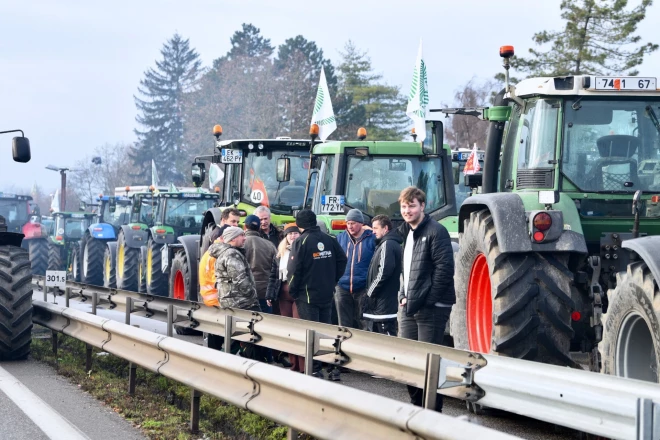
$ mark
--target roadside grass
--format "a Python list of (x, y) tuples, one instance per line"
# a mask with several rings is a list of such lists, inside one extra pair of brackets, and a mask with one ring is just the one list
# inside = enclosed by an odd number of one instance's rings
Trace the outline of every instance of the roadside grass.
[(286, 439), (288, 428), (246, 410), (234, 406), (203, 394), (200, 400), (200, 428), (198, 434), (191, 434), (189, 430), (190, 388), (160, 375), (137, 367), (135, 396), (128, 395), (129, 362), (95, 348), (93, 350), (92, 371), (85, 371), (85, 343), (74, 338), (59, 334), (57, 356), (52, 351), (51, 338), (32, 338), (32, 357), (55, 368), (59, 374), (63, 375), (129, 421), (151, 439), (173, 439), (177, 440), (208, 439), (244, 439), (275, 440)]

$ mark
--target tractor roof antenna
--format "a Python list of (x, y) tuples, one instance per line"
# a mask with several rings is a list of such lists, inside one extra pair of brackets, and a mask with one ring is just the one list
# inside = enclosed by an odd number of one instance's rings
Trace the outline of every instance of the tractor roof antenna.
[(510, 65), (510, 59), (514, 54), (514, 46), (500, 46), (500, 55), (503, 59), (503, 66), (505, 70), (505, 88), (506, 92), (512, 100), (521, 105), (523, 104), (522, 100), (515, 95), (515, 88), (510, 83), (509, 73)]

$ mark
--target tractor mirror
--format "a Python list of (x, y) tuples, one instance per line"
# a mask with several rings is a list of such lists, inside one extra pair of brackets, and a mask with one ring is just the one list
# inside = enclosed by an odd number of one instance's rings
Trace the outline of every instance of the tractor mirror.
[(206, 177), (206, 173), (205, 164), (197, 162), (192, 164), (191, 170), (193, 185), (198, 188), (202, 186), (204, 181)]
[(432, 154), (438, 154), (442, 151), (444, 143), (444, 127), (442, 121), (433, 121), (432, 126), (432, 140), (431, 144)]
[(276, 178), (278, 182), (288, 182), (290, 179), (290, 158), (278, 158), (277, 161), (276, 174)]
[(114, 197), (109, 197), (108, 202), (109, 212), (114, 213), (116, 210), (116, 204), (117, 206), (116, 198)]
[(391, 159), (389, 163), (389, 170), (392, 171), (406, 171), (407, 167), (405, 162), (400, 160), (392, 159)]
[(14, 137), (13, 140), (12, 150), (13, 154), (13, 160), (17, 162), (26, 163), (30, 161), (31, 157), (30, 146), (28, 138), (20, 136), (22, 137)]

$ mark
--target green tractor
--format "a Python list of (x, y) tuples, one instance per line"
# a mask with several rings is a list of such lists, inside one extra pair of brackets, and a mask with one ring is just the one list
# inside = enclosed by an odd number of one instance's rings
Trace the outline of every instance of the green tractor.
[(451, 332), (457, 348), (579, 368), (570, 352), (588, 353), (593, 371), (602, 369), (605, 373), (658, 383), (660, 360), (660, 236), (660, 97), (655, 78), (591, 76), (587, 75), (525, 79), (514, 87), (508, 85), (509, 58), (514, 54), (512, 46), (501, 47), (508, 86), (497, 95), (493, 108), (458, 109), (459, 114), (474, 114), (490, 122), (481, 193), (465, 199), (459, 211), (459, 242), (455, 278), (457, 301), (452, 313)]
[[(32, 323), (32, 274), (29, 251), (21, 247), (23, 235), (20, 231), (13, 231), (9, 229), (8, 220), (0, 214), (0, 290), (2, 294), (0, 298), (0, 344), (0, 361), (11, 360), (22, 360), (27, 358), (30, 352)], [(30, 162), (31, 157), (29, 140), (25, 138), (21, 130), (2, 131), (0, 134), (16, 132), (21, 132), (21, 136), (14, 137), (12, 149), (14, 161), (22, 163)]]
[[(280, 228), (285, 224), (294, 221), (294, 216), (303, 206), (307, 177), (312, 172), (312, 182), (309, 193), (313, 193), (316, 180), (316, 173), (310, 169), (309, 153), (311, 144), (309, 140), (294, 140), (282, 137), (274, 139), (252, 139), (220, 141), (221, 128), (218, 124), (213, 130), (215, 138), (214, 155), (196, 157), (192, 167), (192, 178), (194, 186), (201, 187), (206, 177), (206, 162), (224, 165), (222, 200), (218, 207), (213, 207), (205, 213), (202, 225), (197, 231), (197, 235), (181, 236), (176, 242), (167, 246), (168, 251), (170, 286), (169, 297), (178, 299), (198, 301), (198, 261), (211, 243), (209, 236), (215, 227), (220, 224), (222, 210), (228, 207), (236, 207), (243, 217), (254, 212), (258, 206), (268, 206), (271, 212), (271, 222)], [(288, 159), (290, 178), (287, 182), (277, 181), (277, 169), (283, 157)]]
[(72, 279), (77, 282), (81, 282), (81, 262), (82, 256), (80, 250), (80, 242), (89, 226), (97, 220), (97, 214), (86, 212), (54, 212), (52, 215), (54, 219), (54, 227), (49, 238), (48, 262), (47, 270), (54, 270), (61, 271), (66, 270)]
[(167, 296), (171, 290), (169, 286), (169, 269), (179, 267), (172, 261), (173, 255), (169, 250), (169, 246), (177, 243), (180, 238), (190, 236), (197, 237), (202, 227), (205, 213), (219, 204), (220, 195), (216, 193), (210, 193), (199, 188), (185, 190), (178, 190), (174, 192), (162, 193), (155, 196), (157, 200), (153, 226), (147, 230), (145, 271), (146, 293), (158, 296)]
[[(442, 145), (442, 122), (429, 120), (430, 136), (425, 144), (418, 142), (366, 141), (366, 130), (360, 129), (357, 141), (331, 141), (315, 145), (313, 152), (313, 170), (310, 176), (311, 203), (307, 206), (317, 213), (317, 218), (323, 230), (335, 236), (346, 229), (345, 214), (351, 208), (359, 209), (368, 220), (379, 214), (388, 215), (396, 226), (402, 222), (398, 200), (401, 189), (413, 185), (423, 189), (427, 196), (427, 214), (451, 230), (453, 222), (455, 228), (456, 205), (452, 175), (451, 153), (448, 145)], [(291, 176), (286, 172), (291, 168), (289, 157), (279, 158), (277, 179), (281, 182), (288, 182)]]

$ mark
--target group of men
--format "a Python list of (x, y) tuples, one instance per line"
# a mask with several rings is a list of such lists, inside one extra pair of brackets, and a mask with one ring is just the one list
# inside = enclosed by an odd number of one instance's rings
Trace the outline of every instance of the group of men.
[[(334, 310), (339, 325), (437, 344), (443, 343), (445, 329), (455, 298), (453, 279), (454, 269), (453, 251), (449, 234), (445, 228), (425, 214), (426, 194), (416, 187), (408, 187), (401, 192), (399, 202), (404, 223), (395, 230), (388, 216), (380, 215), (373, 217), (370, 228), (362, 213), (354, 208), (346, 215), (346, 230), (335, 239), (320, 230), (313, 210), (301, 210), (296, 217), (296, 224), (301, 234), (291, 245), (287, 267), (289, 294), (294, 300), (301, 319), (332, 324)], [(245, 220), (246, 233), (234, 225), (220, 227), (221, 236), (209, 249), (208, 255), (215, 260), (215, 273), (220, 306), (270, 312), (269, 304), (264, 300), (268, 276), (279, 238), (276, 230), (270, 223), (270, 213), (266, 207), (261, 207)], [(422, 406), (422, 390), (409, 386), (410, 402)], [(339, 369), (329, 371), (330, 380), (339, 380)], [(323, 376), (318, 362), (314, 367), (316, 376)], [(442, 396), (438, 394), (437, 409), (442, 409)]]

